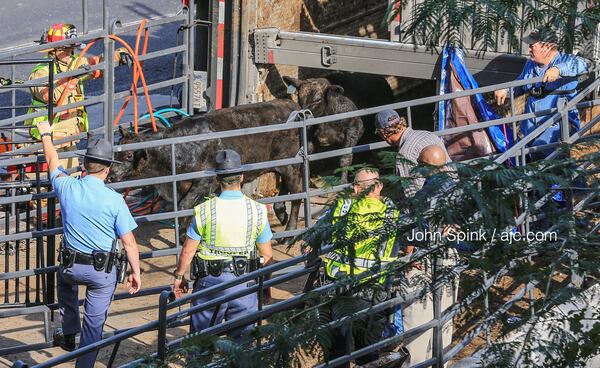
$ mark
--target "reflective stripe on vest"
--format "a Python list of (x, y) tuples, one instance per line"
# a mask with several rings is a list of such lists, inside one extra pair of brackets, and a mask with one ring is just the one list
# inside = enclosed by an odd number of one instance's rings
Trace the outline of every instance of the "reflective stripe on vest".
[[(335, 278), (338, 272), (359, 274), (378, 264), (383, 266), (396, 258), (391, 256), (394, 246), (396, 235), (393, 230), (398, 217), (398, 211), (394, 209), (392, 202), (384, 198), (379, 204), (371, 199), (363, 199), (355, 201), (347, 199), (338, 203), (334, 209), (332, 224), (337, 223), (343, 216), (359, 216), (348, 218), (342, 229), (331, 239), (334, 243), (340, 240), (351, 240), (354, 229), (359, 228), (359, 235), (361, 240), (355, 241), (355, 254), (354, 261), (351, 265), (350, 258), (346, 253), (348, 250), (344, 248), (331, 252), (326, 257), (326, 271), (329, 276)], [(373, 223), (366, 219), (369, 216), (374, 216)], [(359, 223), (362, 219), (367, 223)], [(359, 219), (355, 224), (354, 219)]]
[[(244, 196), (238, 200), (221, 200), (214, 198), (199, 205), (195, 209), (197, 231), (201, 238), (198, 248), (198, 256), (207, 259), (212, 259), (228, 258), (232, 256), (244, 256), (249, 257), (255, 249), (258, 237), (266, 225), (266, 210), (265, 206)], [(230, 211), (230, 215), (222, 212), (223, 211)], [(222, 222), (217, 221), (221, 215)], [(242, 218), (241, 213), (245, 215)]]
[[(380, 265), (383, 266), (390, 263), (390, 261), (374, 260), (362, 258), (354, 257), (354, 265), (355, 267), (368, 269), (376, 265)], [(334, 252), (330, 252), (326, 257), (328, 259), (332, 261), (339, 262), (348, 265), (349, 263), (349, 259), (343, 259), (346, 258), (339, 254)]]

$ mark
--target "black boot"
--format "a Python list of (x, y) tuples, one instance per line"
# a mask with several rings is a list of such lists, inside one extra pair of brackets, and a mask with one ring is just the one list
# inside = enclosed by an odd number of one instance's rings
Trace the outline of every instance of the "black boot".
[(66, 351), (70, 352), (76, 349), (75, 338), (76, 334), (65, 335), (60, 327), (54, 331), (53, 338), (54, 346), (59, 346)]

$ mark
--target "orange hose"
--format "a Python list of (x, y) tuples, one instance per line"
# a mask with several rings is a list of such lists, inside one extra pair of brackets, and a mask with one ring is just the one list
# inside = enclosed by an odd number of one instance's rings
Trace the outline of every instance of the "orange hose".
[[(137, 85), (139, 78), (139, 74), (137, 68), (134, 68), (133, 81), (130, 91), (131, 91), (131, 95), (126, 97), (121, 109), (114, 122), (114, 125), (118, 125), (132, 96), (135, 96), (134, 103), (134, 116), (138, 116), (137, 101)], [(144, 27), (148, 20), (143, 19), (140, 24), (137, 35), (136, 39), (135, 52), (137, 56), (139, 53), (139, 45), (141, 37), (142, 29), (146, 30), (145, 31), (144, 38), (144, 47), (141, 55), (145, 55), (147, 51), (148, 39), (148, 29)], [(137, 135), (138, 132), (138, 127), (136, 122), (134, 130)], [(143, 61), (139, 64), (143, 65)]]
[[(156, 119), (153, 114), (152, 104), (150, 99), (146, 82), (139, 60), (137, 56), (131, 48), (124, 40), (117, 36), (113, 35), (108, 35), (108, 37), (121, 43), (128, 51), (132, 57), (134, 61), (135, 65), (138, 69), (145, 95), (149, 113), (150, 115), (153, 131), (156, 132), (157, 130), (156, 123)], [(134, 122), (137, 128), (137, 116), (134, 116)]]

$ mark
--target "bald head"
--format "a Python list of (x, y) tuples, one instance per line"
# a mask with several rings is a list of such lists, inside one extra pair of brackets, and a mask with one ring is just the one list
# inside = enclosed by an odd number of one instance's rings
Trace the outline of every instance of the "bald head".
[(446, 154), (444, 150), (440, 147), (436, 145), (429, 145), (424, 148), (421, 152), (418, 158), (418, 162), (433, 166), (442, 166), (446, 164)]
[(355, 174), (354, 183), (354, 191), (357, 196), (366, 190), (370, 190), (367, 196), (379, 197), (382, 188), (382, 184), (379, 180), (379, 175), (378, 171), (374, 169), (365, 168), (360, 170)]

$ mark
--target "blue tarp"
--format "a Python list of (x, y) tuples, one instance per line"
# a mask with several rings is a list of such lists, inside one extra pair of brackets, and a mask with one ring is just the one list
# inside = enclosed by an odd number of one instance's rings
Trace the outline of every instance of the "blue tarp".
[[(465, 90), (478, 88), (479, 86), (467, 68), (464, 63), (464, 53), (461, 49), (450, 46), (444, 46), (441, 65), (440, 88), (439, 93), (442, 95), (450, 91), (449, 84), (451, 72), (450, 64), (452, 65), (457, 74), (458, 79)], [(508, 125), (504, 125), (504, 127), (498, 126), (487, 127), (487, 132), (498, 152), (505, 152), (513, 144), (512, 139), (512, 128)], [(471, 102), (475, 111), (478, 115), (480, 121), (487, 121), (499, 118), (495, 111), (487, 104), (481, 94), (471, 95)], [(438, 108), (438, 129), (441, 130), (445, 128), (447, 116), (446, 117), (447, 109), (450, 105), (450, 101), (440, 101)], [(508, 143), (506, 138), (505, 132), (508, 137)]]

